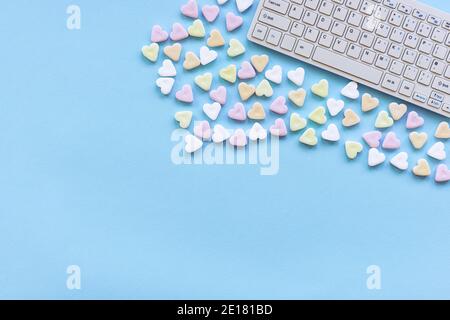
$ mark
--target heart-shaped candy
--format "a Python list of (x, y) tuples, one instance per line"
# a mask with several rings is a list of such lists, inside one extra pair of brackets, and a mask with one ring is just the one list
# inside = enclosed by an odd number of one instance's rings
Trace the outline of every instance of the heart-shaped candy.
[(394, 156), (390, 161), (391, 165), (398, 169), (403, 171), (407, 170), (409, 166), (408, 159), (408, 154), (405, 152), (400, 152), (400, 153)]
[(197, 19), (199, 16), (197, 1), (195, 0), (189, 0), (187, 3), (181, 6), (181, 13), (187, 17), (195, 19)]
[(190, 36), (197, 38), (201, 38), (205, 37), (206, 33), (203, 23), (201, 20), (198, 19), (194, 21), (192, 25), (188, 27), (188, 32)]
[(363, 150), (363, 146), (359, 142), (351, 141), (347, 141), (345, 144), (345, 148), (347, 157), (352, 160), (356, 159), (356, 158), (360, 152), (361, 153)]
[(283, 73), (282, 68), (280, 65), (276, 65), (271, 69), (270, 69), (265, 72), (265, 76), (266, 78), (274, 83), (279, 84), (281, 84), (282, 80), (282, 75)]
[(305, 75), (305, 70), (302, 68), (300, 67), (295, 70), (292, 70), (288, 72), (288, 79), (296, 85), (298, 86), (302, 86), (304, 81)]
[(273, 124), (270, 128), (270, 132), (272, 136), (285, 137), (287, 134), (287, 128), (285, 123), (283, 119), (279, 118), (277, 120), (276, 118), (274, 125)]
[(192, 103), (194, 99), (192, 88), (190, 85), (184, 85), (180, 91), (176, 92), (176, 99), (180, 101), (181, 102), (188, 103)]
[(330, 124), (327, 129), (323, 131), (321, 135), (322, 139), (328, 141), (332, 142), (336, 142), (340, 140), (341, 136), (338, 127), (334, 124)]
[(247, 137), (243, 129), (237, 129), (234, 133), (229, 139), (230, 144), (233, 146), (241, 148), (246, 146), (248, 142), (247, 139)]
[(220, 70), (219, 74), (222, 79), (233, 84), (236, 82), (237, 78), (237, 73), (236, 66), (232, 64), (232, 65), (227, 66), (227, 67)]
[(423, 126), (424, 122), (424, 119), (418, 115), (418, 113), (414, 111), (410, 112), (409, 113), (407, 119), (406, 125), (407, 129), (415, 129), (420, 127)]
[(198, 138), (190, 134), (185, 136), (185, 151), (188, 153), (193, 153), (201, 149), (203, 145), (203, 142)]
[(439, 139), (450, 139), (450, 130), (448, 122), (444, 121), (439, 124), (435, 132), (435, 137)]
[(156, 26), (153, 26), (151, 34), (151, 41), (155, 43), (163, 42), (167, 40), (169, 38), (169, 34), (159, 25), (154, 25)]
[(156, 84), (160, 89), (161, 93), (165, 95), (169, 95), (171, 92), (173, 88), (175, 81), (173, 78), (159, 78), (156, 80)]
[(439, 183), (444, 183), (450, 181), (450, 171), (446, 165), (444, 164), (439, 164), (436, 170), (435, 181)]
[(177, 74), (177, 72), (171, 60), (167, 59), (166, 58), (163, 62), (162, 66), (159, 68), (158, 73), (160, 77), (175, 77)]
[(313, 128), (309, 128), (300, 136), (299, 141), (301, 143), (312, 147), (317, 145), (318, 143), (318, 138), (317, 138), (315, 130)]
[(250, 8), (253, 4), (254, 0), (236, 0), (236, 4), (238, 9), (240, 13), (244, 12)]
[(375, 127), (381, 129), (392, 127), (394, 123), (394, 119), (389, 116), (388, 112), (384, 111), (380, 111), (376, 119), (375, 123)]
[(206, 20), (211, 23), (215, 21), (217, 18), (220, 12), (220, 8), (216, 5), (204, 5), (202, 8), (202, 13)]
[(431, 175), (431, 170), (428, 162), (424, 159), (419, 159), (416, 166), (413, 168), (413, 172), (416, 176), (423, 177), (427, 177)]
[(241, 83), (240, 83), (238, 87), (238, 91), (242, 100), (246, 102), (249, 98), (253, 96), (256, 90), (257, 89), (253, 86), (243, 82)]
[(172, 30), (170, 36), (171, 40), (176, 41), (180, 41), (185, 39), (189, 37), (189, 35), (187, 31), (184, 27), (184, 26), (179, 23), (174, 23), (172, 27)]
[(255, 55), (251, 57), (251, 61), (256, 70), (261, 73), (261, 72), (265, 71), (264, 70), (267, 66), (269, 62), (269, 57), (266, 55)]
[(288, 108), (286, 104), (286, 100), (285, 97), (281, 96), (280, 96), (273, 101), (270, 107), (270, 110), (275, 113), (281, 115), (283, 115), (287, 113), (288, 112)]
[(207, 65), (216, 60), (218, 56), (218, 54), (216, 51), (212, 50), (205, 46), (202, 46), (200, 49), (200, 61), (203, 66)]
[(369, 151), (368, 160), (368, 164), (370, 167), (374, 167), (379, 165), (385, 162), (386, 158), (386, 156), (377, 149), (375, 148), (371, 148)]
[(232, 58), (236, 57), (245, 53), (246, 50), (244, 46), (239, 40), (235, 39), (231, 39), (229, 43), (229, 47), (227, 51), (227, 55)]
[(322, 125), (326, 123), (327, 122), (326, 111), (324, 107), (320, 106), (321, 107), (318, 107), (309, 114), (309, 119), (314, 122), (320, 125)]
[(226, 27), (228, 32), (231, 32), (237, 29), (242, 26), (243, 22), (243, 18), (234, 14), (235, 13), (229, 12), (228, 12), (226, 16)]
[(190, 51), (186, 53), (185, 58), (183, 65), (184, 69), (190, 71), (188, 70), (192, 70), (200, 66), (201, 64), (201, 62), (197, 55), (193, 52)]
[(446, 159), (446, 155), (445, 146), (443, 142), (437, 142), (428, 150), (427, 155), (437, 160), (442, 161)]
[(380, 145), (380, 141), (382, 137), (382, 133), (378, 131), (372, 131), (363, 134), (363, 139), (367, 144), (369, 147), (374, 148), (378, 148)]
[(178, 43), (175, 43), (175, 44), (168, 46), (165, 47), (163, 51), (165, 52), (163, 53), (173, 61), (177, 62), (181, 59), (180, 58), (182, 50), (182, 45)]
[(252, 65), (248, 61), (244, 61), (241, 65), (241, 67), (238, 72), (238, 75), (239, 79), (244, 80), (252, 79), (256, 77), (256, 72)]
[(203, 107), (203, 111), (206, 115), (207, 117), (213, 121), (217, 120), (218, 117), (221, 110), (221, 106), (219, 103), (215, 102), (211, 104), (206, 103)]
[(160, 48), (158, 44), (156, 43), (151, 43), (153, 44), (143, 46), (141, 50), (141, 51), (144, 56), (145, 57), (152, 62), (156, 62), (158, 58)]
[(247, 115), (249, 119), (258, 121), (263, 120), (264, 120), (266, 116), (264, 108), (262, 104), (257, 102), (256, 102), (249, 110)]
[(362, 97), (362, 111), (364, 112), (368, 112), (378, 107), (379, 105), (379, 99), (376, 98), (367, 93), (364, 93)]
[(234, 120), (239, 121), (245, 121), (247, 117), (244, 105), (241, 103), (236, 103), (228, 112), (228, 117)]
[(218, 144), (222, 143), (230, 138), (231, 135), (230, 132), (221, 125), (219, 124), (217, 124), (214, 126), (212, 139), (214, 143)]
[(400, 138), (399, 140), (394, 132), (388, 132), (384, 140), (382, 145), (383, 149), (392, 150), (399, 149), (401, 145), (401, 143)]
[(273, 94), (273, 90), (269, 82), (265, 79), (263, 79), (258, 85), (256, 88), (256, 95), (259, 97), (266, 97), (268, 98), (272, 96)]
[(290, 117), (290, 130), (294, 132), (299, 131), (303, 129), (307, 126), (307, 120), (299, 115), (298, 113), (292, 113)]
[(254, 124), (250, 130), (248, 135), (250, 140), (252, 141), (265, 140), (267, 137), (267, 130), (264, 128), (258, 123), (254, 123)]
[(223, 5), (229, 1), (227, 0), (217, 0), (217, 2), (219, 5)]
[(193, 114), (191, 111), (180, 111), (175, 114), (175, 120), (178, 122), (180, 127), (184, 129), (187, 129), (190, 125), (192, 120)]
[(225, 45), (225, 41), (222, 35), (219, 30), (215, 29), (214, 29), (210, 32), (210, 36), (207, 41), (207, 45), (210, 47), (221, 47)]
[(345, 106), (345, 104), (343, 100), (336, 100), (333, 98), (327, 100), (327, 107), (330, 114), (333, 117), (337, 115), (342, 111)]
[(293, 90), (288, 93), (289, 100), (293, 102), (296, 106), (301, 107), (305, 106), (304, 105), (307, 94), (306, 90), (305, 90), (302, 88), (301, 88), (297, 90)]
[(343, 96), (354, 100), (359, 98), (360, 94), (358, 90), (358, 85), (357, 83), (352, 81), (353, 82), (349, 82), (341, 91), (341, 95), (343, 95)]
[(314, 94), (320, 97), (325, 98), (328, 96), (329, 90), (329, 84), (327, 80), (323, 79), (319, 81), (319, 83), (314, 84), (311, 89)]
[(350, 109), (346, 109), (344, 113), (344, 117), (342, 121), (343, 126), (347, 127), (351, 127), (356, 125), (360, 123), (361, 120), (357, 113)]
[(194, 80), (197, 85), (198, 86), (205, 91), (209, 91), (211, 87), (213, 79), (213, 75), (210, 73), (206, 73), (202, 75), (200, 75), (195, 77), (195, 80)]
[(199, 138), (205, 140), (203, 141), (208, 141), (210, 140), (212, 135), (212, 131), (210, 125), (208, 121), (198, 121), (200, 122), (196, 122), (194, 128), (194, 135)]
[(422, 149), (426, 143), (428, 139), (428, 137), (427, 133), (424, 132), (420, 133), (416, 132), (412, 132), (409, 134), (409, 138), (411, 142), (411, 143), (415, 149)]
[(227, 100), (227, 89), (223, 86), (219, 86), (216, 90), (212, 90), (210, 93), (210, 98), (214, 101), (220, 103), (221, 105), (225, 105)]
[(404, 104), (391, 103), (388, 108), (389, 108), (389, 111), (393, 119), (396, 121), (400, 120), (406, 113), (408, 108), (406, 108), (408, 107)]

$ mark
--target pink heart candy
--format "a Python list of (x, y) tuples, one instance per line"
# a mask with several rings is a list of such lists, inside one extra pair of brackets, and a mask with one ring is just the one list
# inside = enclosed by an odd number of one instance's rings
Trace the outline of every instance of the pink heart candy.
[(206, 5), (202, 7), (202, 11), (203, 15), (208, 22), (214, 22), (217, 18), (220, 12), (220, 8), (216, 5)]
[(247, 118), (245, 109), (243, 104), (241, 103), (236, 103), (233, 108), (230, 109), (228, 113), (228, 117), (234, 120), (241, 121), (245, 121), (246, 119)]
[(190, 85), (184, 85), (180, 91), (176, 92), (176, 99), (182, 102), (188, 103), (192, 103), (194, 99), (192, 88)]
[(275, 120), (275, 124), (270, 127), (270, 131), (272, 135), (276, 136), (283, 137), (287, 135), (287, 128), (285, 123), (283, 119), (280, 118)]
[(179, 23), (174, 23), (172, 27), (172, 31), (170, 35), (171, 40), (175, 41), (179, 41), (185, 39), (189, 37), (189, 35), (184, 26)]
[(255, 77), (256, 77), (256, 72), (252, 65), (252, 64), (247, 61), (244, 61), (241, 65), (241, 67), (239, 71), (238, 72), (238, 77), (242, 80), (251, 79)]
[(199, 15), (198, 10), (197, 0), (189, 0), (187, 3), (181, 6), (181, 13), (186, 16), (195, 19), (197, 19)]
[(286, 100), (282, 95), (274, 100), (270, 107), (270, 110), (275, 113), (282, 115), (286, 114), (288, 112), (288, 108), (286, 104)]
[(226, 16), (226, 26), (228, 31), (230, 32), (235, 30), (240, 27), (243, 23), (243, 18), (234, 14), (235, 13), (229, 12)]
[(380, 145), (380, 141), (382, 137), (382, 133), (378, 131), (372, 131), (364, 134), (363, 137), (364, 141), (372, 148), (378, 148)]
[(386, 149), (392, 150), (400, 148), (401, 144), (400, 138), (399, 140), (394, 132), (389, 132), (386, 136), (383, 142), (382, 146), (385, 150)]
[(201, 121), (197, 123), (196, 123), (194, 127), (194, 135), (204, 140), (209, 140), (211, 137), (211, 129), (210, 125), (208, 121)]
[(159, 25), (154, 25), (152, 29), (151, 36), (151, 41), (156, 43), (163, 42), (167, 40), (169, 36), (167, 32)]
[(450, 181), (450, 171), (446, 165), (444, 164), (440, 164), (437, 168), (436, 170), (435, 181), (441, 183), (447, 182)]
[(221, 86), (216, 89), (217, 90), (212, 90), (210, 93), (210, 97), (213, 101), (217, 102), (222, 105), (225, 105), (227, 100), (227, 91), (225, 87), (223, 86)]
[(237, 129), (234, 133), (230, 138), (229, 141), (231, 145), (238, 147), (243, 147), (247, 145), (247, 137), (243, 129)]
[(424, 119), (418, 115), (418, 113), (414, 111), (413, 111), (408, 114), (406, 125), (407, 129), (413, 129), (421, 127), (424, 123)]

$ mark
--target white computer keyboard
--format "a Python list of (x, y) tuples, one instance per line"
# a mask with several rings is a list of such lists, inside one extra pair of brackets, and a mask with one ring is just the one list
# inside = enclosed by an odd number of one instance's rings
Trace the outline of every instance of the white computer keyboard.
[(300, 60), (327, 70), (450, 118), (450, 14), (411, 0), (261, 0), (248, 34), (249, 40)]

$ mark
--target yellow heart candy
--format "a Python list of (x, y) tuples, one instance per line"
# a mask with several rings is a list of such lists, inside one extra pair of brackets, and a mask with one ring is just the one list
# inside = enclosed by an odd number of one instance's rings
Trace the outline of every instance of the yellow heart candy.
[(164, 49), (164, 54), (172, 60), (172, 61), (177, 62), (181, 59), (180, 58), (182, 50), (182, 45), (178, 43), (176, 43), (170, 46), (166, 46)]
[(301, 89), (290, 91), (288, 95), (289, 99), (297, 106), (299, 107), (303, 107), (306, 97), (307, 93), (302, 87)]
[(431, 170), (427, 160), (423, 159), (419, 159), (416, 166), (413, 168), (413, 172), (416, 176), (423, 177), (427, 177), (431, 175)]
[(186, 129), (189, 127), (192, 120), (193, 114), (191, 111), (180, 111), (182, 112), (177, 112), (175, 115), (175, 119), (179, 124), (180, 127), (184, 129)]
[(361, 120), (359, 116), (351, 109), (347, 109), (344, 113), (344, 118), (342, 121), (343, 126), (347, 127), (351, 127), (356, 125), (360, 123)]
[(231, 83), (235, 83), (237, 79), (237, 70), (235, 65), (230, 65), (222, 69), (219, 74), (221, 78)]
[(361, 153), (363, 151), (363, 147), (360, 143), (352, 141), (348, 141), (345, 143), (345, 147), (346, 153), (348, 158), (352, 160), (356, 158), (360, 152)]
[(318, 138), (317, 138), (315, 130), (313, 128), (309, 128), (303, 133), (299, 139), (300, 142), (306, 145), (311, 146), (316, 146), (318, 143)]
[(189, 35), (193, 37), (201, 38), (205, 37), (206, 32), (203, 24), (201, 20), (197, 19), (197, 21), (196, 19), (190, 27), (189, 25), (188, 31)]
[(362, 111), (364, 112), (368, 112), (378, 107), (379, 105), (379, 101), (378, 99), (371, 96), (370, 94), (366, 93), (362, 96)]
[(294, 132), (299, 131), (303, 129), (307, 126), (307, 120), (299, 115), (298, 113), (292, 113), (290, 119), (290, 130)]
[(156, 43), (152, 43), (151, 45), (147, 45), (142, 47), (142, 53), (146, 58), (152, 62), (156, 62), (158, 58), (160, 48), (158, 44)]
[(327, 122), (326, 111), (324, 107), (318, 107), (309, 114), (309, 119), (314, 122), (321, 125), (325, 124)]
[(378, 115), (375, 123), (375, 127), (380, 129), (392, 127), (394, 123), (394, 120), (389, 115), (386, 111), (380, 111)]
[(428, 137), (427, 133), (424, 132), (420, 133), (416, 132), (412, 132), (409, 134), (409, 138), (411, 142), (415, 149), (421, 149), (426, 143), (428, 139)]
[(257, 103), (254, 104), (248, 112), (248, 118), (254, 120), (264, 120), (266, 116), (264, 108), (261, 104), (257, 102)]
[(259, 97), (271, 97), (273, 94), (273, 90), (269, 82), (265, 79), (263, 79), (256, 88), (256, 95)]
[(328, 96), (329, 90), (329, 84), (327, 80), (323, 79), (318, 83), (314, 84), (311, 89), (314, 94), (320, 97), (324, 98)]
[(435, 133), (435, 137), (439, 139), (450, 139), (450, 130), (448, 122), (444, 122), (441, 122), (438, 126)]
[(201, 65), (201, 61), (200, 60), (195, 53), (191, 52), (187, 52), (185, 56), (185, 60), (183, 64), (184, 69), (187, 70), (191, 70), (196, 68), (200, 66)]
[(269, 57), (266, 55), (255, 55), (251, 57), (251, 61), (255, 69), (260, 73), (264, 71), (264, 70), (267, 66), (269, 62)]
[(235, 39), (231, 39), (229, 43), (229, 48), (227, 51), (228, 56), (233, 58), (238, 56), (244, 54), (246, 50), (242, 43), (239, 40)]
[(243, 82), (239, 84), (238, 89), (240, 96), (243, 101), (247, 101), (249, 98), (253, 96), (256, 90), (257, 89), (253, 86)]
[(225, 45), (225, 41), (222, 35), (219, 30), (215, 29), (213, 29), (210, 34), (210, 36), (207, 41), (207, 45), (210, 47), (220, 47)]
[(195, 77), (195, 82), (199, 87), (205, 91), (209, 91), (211, 88), (213, 77), (214, 76), (210, 73), (205, 73), (205, 74)]
[(408, 107), (404, 104), (391, 103), (389, 106), (389, 110), (392, 117), (395, 121), (397, 121), (401, 119), (406, 113), (408, 108), (406, 108)]

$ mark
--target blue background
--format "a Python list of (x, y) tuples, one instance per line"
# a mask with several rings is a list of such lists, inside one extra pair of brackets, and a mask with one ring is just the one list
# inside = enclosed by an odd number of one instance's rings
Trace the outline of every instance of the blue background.
[[(196, 102), (193, 106), (183, 106), (161, 95), (154, 84), (159, 63), (153, 65), (141, 56), (140, 47), (148, 42), (152, 24), (160, 23), (168, 30), (174, 21), (190, 22), (179, 15), (178, 6), (183, 1), (117, 0), (77, 1), (82, 13), (82, 30), (69, 31), (66, 27), (68, 1), (17, 1), (2, 1), (0, 13), (1, 59), (0, 88), (0, 298), (148, 298), (152, 299), (243, 298), (293, 299), (306, 298), (450, 298), (450, 230), (449, 185), (436, 185), (431, 178), (418, 180), (410, 172), (399, 173), (387, 163), (373, 170), (367, 167), (367, 150), (353, 163), (346, 159), (343, 147), (345, 139), (360, 139), (362, 132), (372, 130), (377, 111), (362, 116), (363, 122), (357, 128), (344, 130), (340, 145), (320, 143), (316, 149), (303, 148), (297, 141), (299, 134), (293, 134), (282, 141), (279, 175), (261, 177), (258, 166), (175, 166), (171, 161), (171, 133), (177, 127), (172, 117), (177, 110), (193, 109), (197, 120), (203, 117), (201, 107), (209, 97), (195, 88)], [(306, 89), (323, 77), (332, 83), (330, 96), (337, 97), (346, 80), (271, 52), (271, 65), (281, 64), (285, 71), (301, 65), (307, 70)], [(231, 62), (222, 48), (218, 50), (221, 57), (209, 67), (186, 73), (179, 65), (175, 90), (207, 70), (217, 71)], [(374, 263), (382, 269), (382, 290), (371, 291), (366, 288), (366, 268)], [(66, 288), (66, 267), (73, 264), (80, 265), (82, 273), (82, 289), (71, 291)], [(402, 138), (403, 150), (410, 152), (411, 165), (427, 151), (412, 151), (403, 120), (392, 129)], [(441, 117), (411, 106), (426, 118), (425, 131), (432, 135)], [(256, 6), (245, 13), (245, 27), (226, 38), (235, 37), (244, 41)], [(323, 101), (310, 95), (304, 109), (289, 108), (305, 116)], [(235, 61), (239, 63), (253, 54), (270, 52), (245, 41), (249, 53)], [(230, 0), (215, 25), (223, 30), (225, 11), (236, 11), (234, 1)], [(205, 40), (190, 40), (183, 42), (185, 49), (198, 50)], [(381, 109), (385, 109), (392, 98), (361, 87), (381, 99)], [(429, 0), (429, 4), (450, 12), (450, 2)], [(286, 81), (276, 88), (276, 95), (284, 94), (294, 86)], [(238, 100), (235, 89), (231, 91), (229, 106)], [(359, 103), (347, 101), (347, 105), (360, 112)], [(224, 110), (219, 121), (231, 126)], [(276, 118), (271, 114), (263, 124), (268, 127)], [(341, 116), (330, 121), (340, 125)], [(214, 87), (224, 83), (216, 77)], [(434, 168), (438, 162), (429, 159)]]

